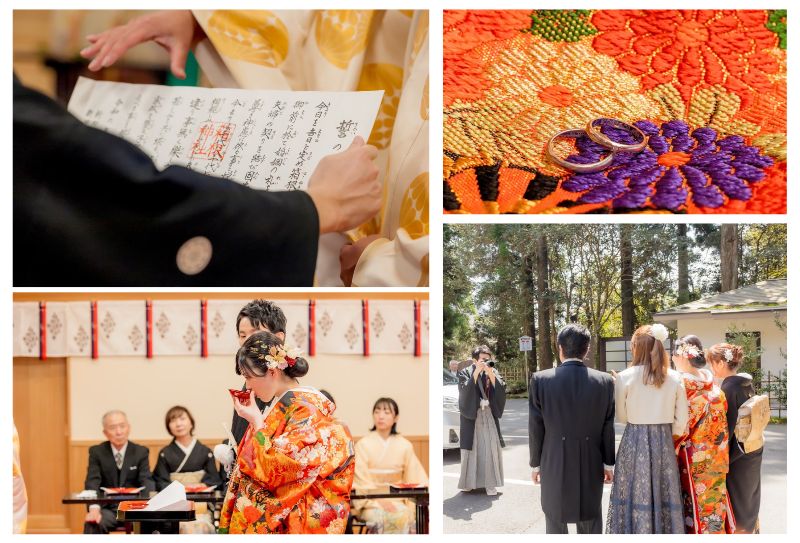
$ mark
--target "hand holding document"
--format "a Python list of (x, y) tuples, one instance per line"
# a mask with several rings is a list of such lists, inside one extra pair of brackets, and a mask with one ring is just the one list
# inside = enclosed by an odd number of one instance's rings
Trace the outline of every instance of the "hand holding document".
[(149, 155), (160, 170), (172, 165), (184, 166), (202, 173), (233, 180), (253, 188), (268, 190), (306, 190), (311, 176), (322, 157), (346, 150), (356, 136), (368, 139), (381, 103), (384, 91), (346, 92), (320, 91), (291, 91), (220, 89), (133, 84), (99, 81), (81, 77), (75, 87), (68, 106), (69, 111), (84, 123), (124, 138), (136, 145)]

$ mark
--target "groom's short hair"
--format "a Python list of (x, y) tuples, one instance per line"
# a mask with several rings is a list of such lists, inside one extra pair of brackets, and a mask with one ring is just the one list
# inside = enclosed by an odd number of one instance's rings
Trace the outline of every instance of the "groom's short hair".
[(587, 328), (579, 324), (569, 324), (560, 330), (557, 340), (565, 358), (574, 358), (583, 359), (588, 353), (591, 336)]
[(278, 305), (271, 301), (260, 299), (256, 299), (245, 305), (240, 311), (236, 320), (236, 331), (238, 335), (240, 322), (244, 317), (248, 318), (254, 328), (265, 328), (270, 332), (275, 334), (280, 332), (286, 334), (286, 318), (284, 313)]

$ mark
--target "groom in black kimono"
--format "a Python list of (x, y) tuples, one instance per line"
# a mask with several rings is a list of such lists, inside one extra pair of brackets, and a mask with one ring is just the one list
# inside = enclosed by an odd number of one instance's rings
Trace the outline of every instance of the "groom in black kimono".
[(529, 430), (530, 464), (534, 483), (541, 483), (541, 504), (546, 520), (546, 533), (551, 534), (567, 534), (567, 523), (576, 523), (578, 533), (602, 533), (602, 513), (601, 508), (603, 484), (612, 480), (615, 457), (614, 417), (615, 413), (614, 382), (608, 374), (587, 367), (583, 362), (589, 348), (590, 334), (585, 327), (571, 323), (562, 329), (558, 334), (559, 355), (561, 363), (558, 367), (534, 373), (529, 384)]
[(347, 231), (372, 218), (380, 207), (382, 189), (373, 159), (377, 150), (358, 136), (346, 151), (324, 157), (311, 175), (308, 191), (257, 191), (228, 179), (217, 178), (174, 165), (159, 171), (147, 154), (128, 141), (82, 123), (53, 100), (21, 84), (15, 74), (13, 88), (13, 286), (59, 285), (64, 286), (312, 286), (320, 233)]

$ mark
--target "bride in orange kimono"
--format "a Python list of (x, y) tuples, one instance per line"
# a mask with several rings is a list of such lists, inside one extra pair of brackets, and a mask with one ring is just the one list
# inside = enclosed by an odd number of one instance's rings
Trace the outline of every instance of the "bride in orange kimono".
[[(236, 355), (236, 373), (244, 376), (251, 396), (242, 402), (234, 396), (234, 409), (251, 424), (239, 445), (237, 459), (220, 516), (218, 533), (344, 533), (350, 509), (349, 497), (354, 475), (354, 446), (348, 431), (331, 417), (336, 406), (316, 389), (299, 386), (297, 379), (308, 372), (308, 363), (292, 351), (287, 351), (276, 336), (268, 332), (258, 332), (248, 338)], [(264, 401), (275, 399), (262, 414), (255, 402), (256, 395)]]
[(728, 471), (728, 455), (727, 404), (724, 393), (713, 381), (713, 375), (705, 366), (705, 359), (701, 342), (695, 335), (687, 335), (677, 341), (673, 359), (676, 367), (681, 373), (689, 404), (689, 423), (686, 433), (675, 440), (682, 490), (686, 534), (718, 534), (733, 533), (736, 528), (726, 488), (726, 475)]

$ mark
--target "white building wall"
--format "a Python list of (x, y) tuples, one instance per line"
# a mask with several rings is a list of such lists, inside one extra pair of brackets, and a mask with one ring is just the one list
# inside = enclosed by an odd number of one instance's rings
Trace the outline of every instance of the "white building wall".
[(682, 316), (677, 318), (678, 337), (690, 334), (698, 335), (705, 349), (717, 343), (725, 342), (726, 332), (735, 326), (738, 331), (761, 332), (761, 366), (764, 373), (768, 372), (776, 373), (786, 368), (786, 360), (782, 354), (786, 354), (787, 339), (786, 332), (779, 329), (775, 322), (776, 316), (784, 323), (786, 319), (786, 311), (776, 312), (743, 313), (735, 313), (711, 315), (707, 314)]

